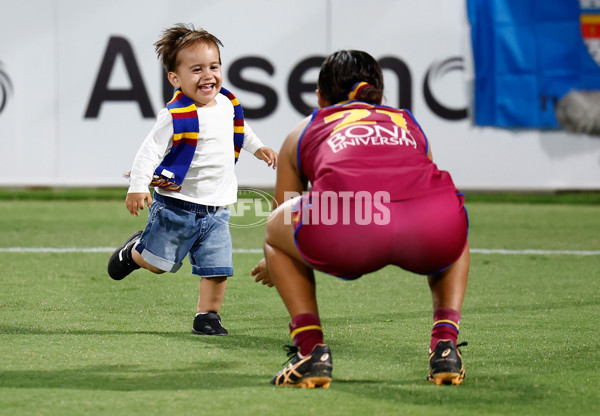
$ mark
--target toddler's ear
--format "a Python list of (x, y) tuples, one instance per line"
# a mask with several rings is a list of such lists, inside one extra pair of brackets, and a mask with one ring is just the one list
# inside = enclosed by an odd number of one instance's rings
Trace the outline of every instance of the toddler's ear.
[(171, 84), (174, 88), (180, 88), (181, 86), (179, 79), (176, 73), (174, 72), (168, 72), (168, 79)]

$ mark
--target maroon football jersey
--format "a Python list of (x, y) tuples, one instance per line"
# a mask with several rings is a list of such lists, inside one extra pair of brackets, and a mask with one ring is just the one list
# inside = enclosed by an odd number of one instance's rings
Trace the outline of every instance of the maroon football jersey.
[(372, 193), (383, 191), (390, 193), (390, 202), (421, 197), (451, 190), (456, 191), (455, 187), (449, 173), (440, 170), (427, 156), (428, 142), (421, 128), (408, 111), (356, 101), (352, 101), (316, 110), (310, 122), (302, 134), (298, 144), (298, 165), (303, 173), (313, 185), (313, 191), (364, 191)]

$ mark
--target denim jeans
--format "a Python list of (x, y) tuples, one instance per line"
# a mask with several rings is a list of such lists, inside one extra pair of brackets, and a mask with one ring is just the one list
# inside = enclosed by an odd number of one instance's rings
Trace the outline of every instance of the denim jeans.
[(230, 211), (226, 208), (201, 205), (163, 196), (155, 193), (153, 202), (150, 208), (147, 224), (136, 249), (149, 264), (167, 272), (175, 272), (181, 267), (183, 258), (188, 254), (193, 274), (204, 277), (225, 276), (233, 276), (232, 245), (229, 224)]

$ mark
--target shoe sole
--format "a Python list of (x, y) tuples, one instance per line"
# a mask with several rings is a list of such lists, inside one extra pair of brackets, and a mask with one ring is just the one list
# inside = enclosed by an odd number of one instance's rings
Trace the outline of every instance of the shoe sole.
[(436, 384), (437, 385), (458, 385), (462, 383), (464, 379), (464, 375), (457, 373), (437, 373), (429, 376), (428, 381)]
[(294, 384), (282, 384), (278, 386), (287, 387), (310, 388), (310, 389), (314, 388), (318, 388), (329, 389), (332, 379), (333, 378), (327, 377), (307, 377)]
[(191, 333), (192, 334), (198, 335), (211, 336), (226, 336), (229, 334), (212, 334), (212, 335), (201, 332), (196, 330), (192, 328)]

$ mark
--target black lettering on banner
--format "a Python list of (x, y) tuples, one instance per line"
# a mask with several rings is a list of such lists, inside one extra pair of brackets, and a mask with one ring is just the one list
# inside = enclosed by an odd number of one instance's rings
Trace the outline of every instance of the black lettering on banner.
[(10, 78), (7, 72), (3, 71), (3, 64), (0, 60), (0, 113), (2, 113), (8, 101), (9, 96), (12, 94), (13, 86)]
[(423, 84), (423, 93), (426, 103), (433, 113), (446, 120), (460, 120), (468, 117), (467, 109), (455, 109), (449, 108), (441, 104), (434, 96), (431, 90), (431, 80), (442, 77), (453, 70), (464, 70), (463, 61), (462, 57), (453, 57), (439, 63), (434, 63), (427, 72)]
[[(144, 118), (154, 118), (155, 116), (133, 49), (127, 39), (117, 36), (111, 36), (101, 63), (84, 118), (97, 118), (104, 101), (123, 102), (131, 101), (137, 103)], [(264, 101), (261, 105), (253, 107), (243, 103), (246, 119), (258, 119), (270, 117), (276, 110), (279, 103), (278, 93), (273, 87), (253, 80), (243, 73), (248, 68), (260, 69), (270, 76), (274, 75), (275, 71), (274, 65), (266, 58), (255, 56), (245, 56), (234, 61), (228, 70), (228, 81), (234, 87), (233, 91), (243, 90), (259, 95)], [(312, 98), (317, 86), (317, 80), (312, 81), (304, 79), (310, 70), (319, 70), (326, 57), (315, 55), (302, 59), (292, 69), (287, 81), (287, 93), (291, 106), (302, 115), (309, 115), (314, 109), (313, 104), (305, 101), (304, 96), (309, 93)], [(454, 109), (446, 106), (439, 102), (433, 94), (432, 87), (436, 80), (452, 71), (463, 70), (462, 57), (452, 57), (430, 65), (425, 77), (422, 90), (426, 104), (435, 115), (447, 120), (458, 120), (467, 118), (467, 108)], [(400, 58), (393, 56), (385, 56), (377, 60), (383, 71), (391, 71), (398, 81), (398, 107), (412, 111), (413, 97), (413, 80), (409, 66)], [(118, 57), (123, 60), (131, 85), (129, 89), (110, 89), (108, 84)], [(165, 103), (171, 100), (173, 93), (173, 88), (164, 72), (161, 84), (162, 96)], [(546, 108), (556, 104), (556, 97), (543, 97), (539, 98), (541, 107)]]
[(405, 109), (412, 111), (412, 76), (409, 67), (400, 59), (393, 57), (382, 57), (378, 62), (382, 70), (391, 70), (397, 75), (399, 89), (398, 94), (398, 108)]
[(314, 93), (317, 88), (317, 82), (302, 82), (302, 76), (308, 71), (315, 68), (319, 69), (326, 58), (321, 56), (313, 56), (300, 61), (294, 68), (289, 76), (287, 89), (289, 98), (292, 105), (297, 111), (304, 115), (308, 115), (315, 109), (302, 99), (302, 93)]
[[(101, 65), (84, 118), (97, 118), (101, 107), (104, 101), (130, 101), (137, 102), (144, 118), (151, 118), (155, 117), (140, 71), (131, 46), (124, 37), (111, 36), (104, 56)], [(119, 55), (122, 57), (131, 83), (131, 88), (127, 89), (108, 89), (109, 80), (117, 58)]]
[[(275, 112), (278, 104), (278, 99), (277, 92), (271, 88), (265, 85), (245, 79), (242, 75), (243, 70), (247, 68), (256, 68), (264, 70), (268, 75), (273, 75), (275, 71), (274, 67), (268, 60), (258, 57), (244, 57), (234, 61), (230, 67), (228, 73), (229, 82), (235, 87), (240, 89), (258, 94), (264, 98), (264, 104), (260, 107), (251, 107), (242, 103), (244, 111), (244, 117), (250, 119), (256, 119), (265, 118)], [(235, 94), (235, 90), (231, 91)]]

